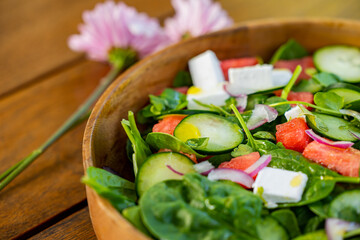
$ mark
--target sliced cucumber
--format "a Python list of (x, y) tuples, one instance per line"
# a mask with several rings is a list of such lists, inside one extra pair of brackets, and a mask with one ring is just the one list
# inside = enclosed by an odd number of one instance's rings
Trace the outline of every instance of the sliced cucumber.
[(239, 145), (243, 140), (244, 136), (239, 126), (234, 123), (229, 121), (223, 117), (213, 114), (195, 114), (187, 117), (182, 120), (177, 126), (174, 131), (174, 136), (181, 140), (181, 141), (186, 142), (188, 139), (209, 137), (208, 143), (204, 146), (201, 146), (194, 149), (201, 153), (208, 154), (216, 154), (228, 152)]
[(194, 164), (189, 158), (182, 154), (171, 152), (164, 152), (151, 155), (143, 164), (140, 168), (136, 180), (136, 190), (140, 197), (148, 188), (159, 182), (171, 179), (181, 179), (183, 176), (175, 172), (176, 171), (182, 174), (190, 173), (191, 172), (195, 172), (193, 165)]
[[(307, 117), (307, 122), (310, 128), (314, 130), (318, 133), (324, 136), (334, 140), (349, 141), (354, 141), (359, 140), (350, 133), (352, 132), (356, 134), (360, 134), (360, 129), (355, 126), (349, 122), (341, 118), (336, 117), (319, 113), (313, 112), (313, 113), (317, 119), (318, 118), (321, 122), (323, 127), (320, 127), (314, 120), (314, 119)], [(326, 127), (326, 129), (323, 128)]]
[(345, 105), (351, 102), (355, 101), (360, 100), (360, 92), (352, 90), (353, 89), (343, 88), (335, 88), (330, 90), (327, 92), (331, 92), (335, 93), (340, 96), (344, 98), (344, 103)]
[(341, 45), (335, 45), (333, 46), (324, 47), (316, 51), (313, 57), (316, 68), (323, 72), (327, 72), (335, 74), (347, 82), (360, 82), (360, 49), (356, 47)]

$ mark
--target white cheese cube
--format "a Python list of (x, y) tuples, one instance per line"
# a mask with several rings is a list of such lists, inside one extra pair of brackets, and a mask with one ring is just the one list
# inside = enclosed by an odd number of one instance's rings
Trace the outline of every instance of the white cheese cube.
[(272, 78), (273, 86), (285, 86), (290, 80), (292, 76), (293, 75), (291, 71), (287, 69), (273, 69), (272, 72)]
[(253, 185), (254, 190), (253, 190), (255, 194), (260, 194), (267, 203), (267, 207), (275, 207), (277, 203), (294, 203), (300, 201), (308, 179), (307, 175), (301, 172), (297, 172), (280, 169), (266, 167), (260, 171)]
[(287, 121), (289, 121), (295, 118), (299, 118), (299, 117), (304, 119), (306, 122), (306, 117), (305, 115), (299, 106), (294, 106), (296, 107), (293, 107), (289, 110), (284, 113), (285, 117), (286, 117)]
[(216, 56), (214, 52), (209, 50), (203, 53), (198, 55), (190, 60), (188, 64), (191, 76), (193, 81), (193, 85), (200, 88), (204, 90), (208, 90), (213, 88), (219, 84), (225, 81), (224, 76), (221, 69), (220, 63)]
[(229, 72), (229, 82), (237, 88), (251, 89), (256, 90), (263, 90), (268, 89), (273, 87), (272, 76), (272, 72), (273, 66), (268, 64), (260, 65), (238, 68), (230, 68), (228, 74)]
[(224, 88), (216, 88), (211, 90), (205, 91), (201, 91), (195, 94), (187, 94), (188, 108), (189, 109), (191, 109), (208, 110), (209, 109), (199, 105), (193, 101), (194, 99), (200, 101), (201, 103), (208, 104), (212, 104), (216, 106), (221, 106), (225, 105), (225, 101), (231, 96), (222, 89)]

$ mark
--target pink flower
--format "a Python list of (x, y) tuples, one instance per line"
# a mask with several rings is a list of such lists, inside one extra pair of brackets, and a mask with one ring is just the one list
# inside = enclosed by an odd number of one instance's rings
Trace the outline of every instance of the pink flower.
[(129, 48), (135, 50), (141, 58), (155, 51), (161, 46), (165, 46), (168, 41), (167, 37), (160, 26), (157, 20), (149, 17), (143, 13), (139, 13), (133, 8), (121, 3), (116, 4), (113, 1), (97, 4), (93, 10), (83, 12), (83, 18), (84, 24), (79, 26), (80, 35), (71, 35), (68, 41), (68, 45), (73, 51), (86, 52), (90, 59), (104, 61), (108, 60), (110, 50), (116, 48), (128, 49)]
[(165, 23), (165, 32), (172, 42), (179, 42), (182, 38), (190, 36), (194, 37), (210, 32), (222, 29), (223, 28), (232, 25), (233, 21), (221, 7), (220, 3), (213, 3), (212, 0), (172, 0), (172, 4), (174, 8), (176, 13), (174, 17), (166, 20)]

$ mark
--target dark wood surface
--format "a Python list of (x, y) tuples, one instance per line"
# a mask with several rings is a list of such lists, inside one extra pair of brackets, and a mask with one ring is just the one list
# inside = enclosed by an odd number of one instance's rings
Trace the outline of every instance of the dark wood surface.
[[(0, 5), (0, 152), (0, 173), (27, 155), (53, 133), (61, 124), (93, 90), (101, 77), (105, 75), (109, 68), (105, 64), (88, 61), (82, 54), (72, 52), (67, 48), (66, 40), (70, 34), (76, 33), (77, 26), (81, 21), (82, 10), (92, 9), (97, 0), (59, 0), (55, 1), (45, 0), (22, 1), (18, 0), (1, 0)], [(83, 171), (82, 167), (81, 144), (85, 124), (83, 123), (72, 130), (51, 147), (12, 183), (0, 193), (0, 239), (20, 238), (47, 239), (91, 239), (95, 238), (87, 210), (84, 187), (80, 182)], [(220, 0), (222, 4), (236, 22), (254, 19), (274, 17), (305, 16), (321, 16), (360, 19), (360, 2), (356, 0), (310, 0), (296, 1), (278, 0), (274, 1), (258, 0)], [(144, 0), (128, 0), (127, 3), (161, 20), (173, 13), (169, 0), (148, 1)]]

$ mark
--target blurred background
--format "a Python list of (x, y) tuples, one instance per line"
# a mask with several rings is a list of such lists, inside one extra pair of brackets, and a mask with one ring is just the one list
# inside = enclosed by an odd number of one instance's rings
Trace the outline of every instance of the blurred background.
[[(68, 36), (77, 32), (77, 26), (82, 22), (81, 15), (84, 10), (94, 8), (98, 0), (0, 0), (0, 154), (0, 173), (21, 159), (46, 140), (92, 91), (109, 69), (107, 65), (87, 60), (83, 54), (70, 51), (67, 45)], [(88, 212), (84, 187), (79, 180), (83, 174), (81, 147), (85, 123), (72, 130), (51, 147), (28, 169), (0, 193), (0, 239), (23, 239), (29, 237), (33, 239), (95, 239)], [(324, 17), (360, 20), (360, 0), (218, 0), (236, 23), (256, 19), (285, 17)], [(126, 0), (125, 3), (162, 21), (174, 13), (169, 0)]]

